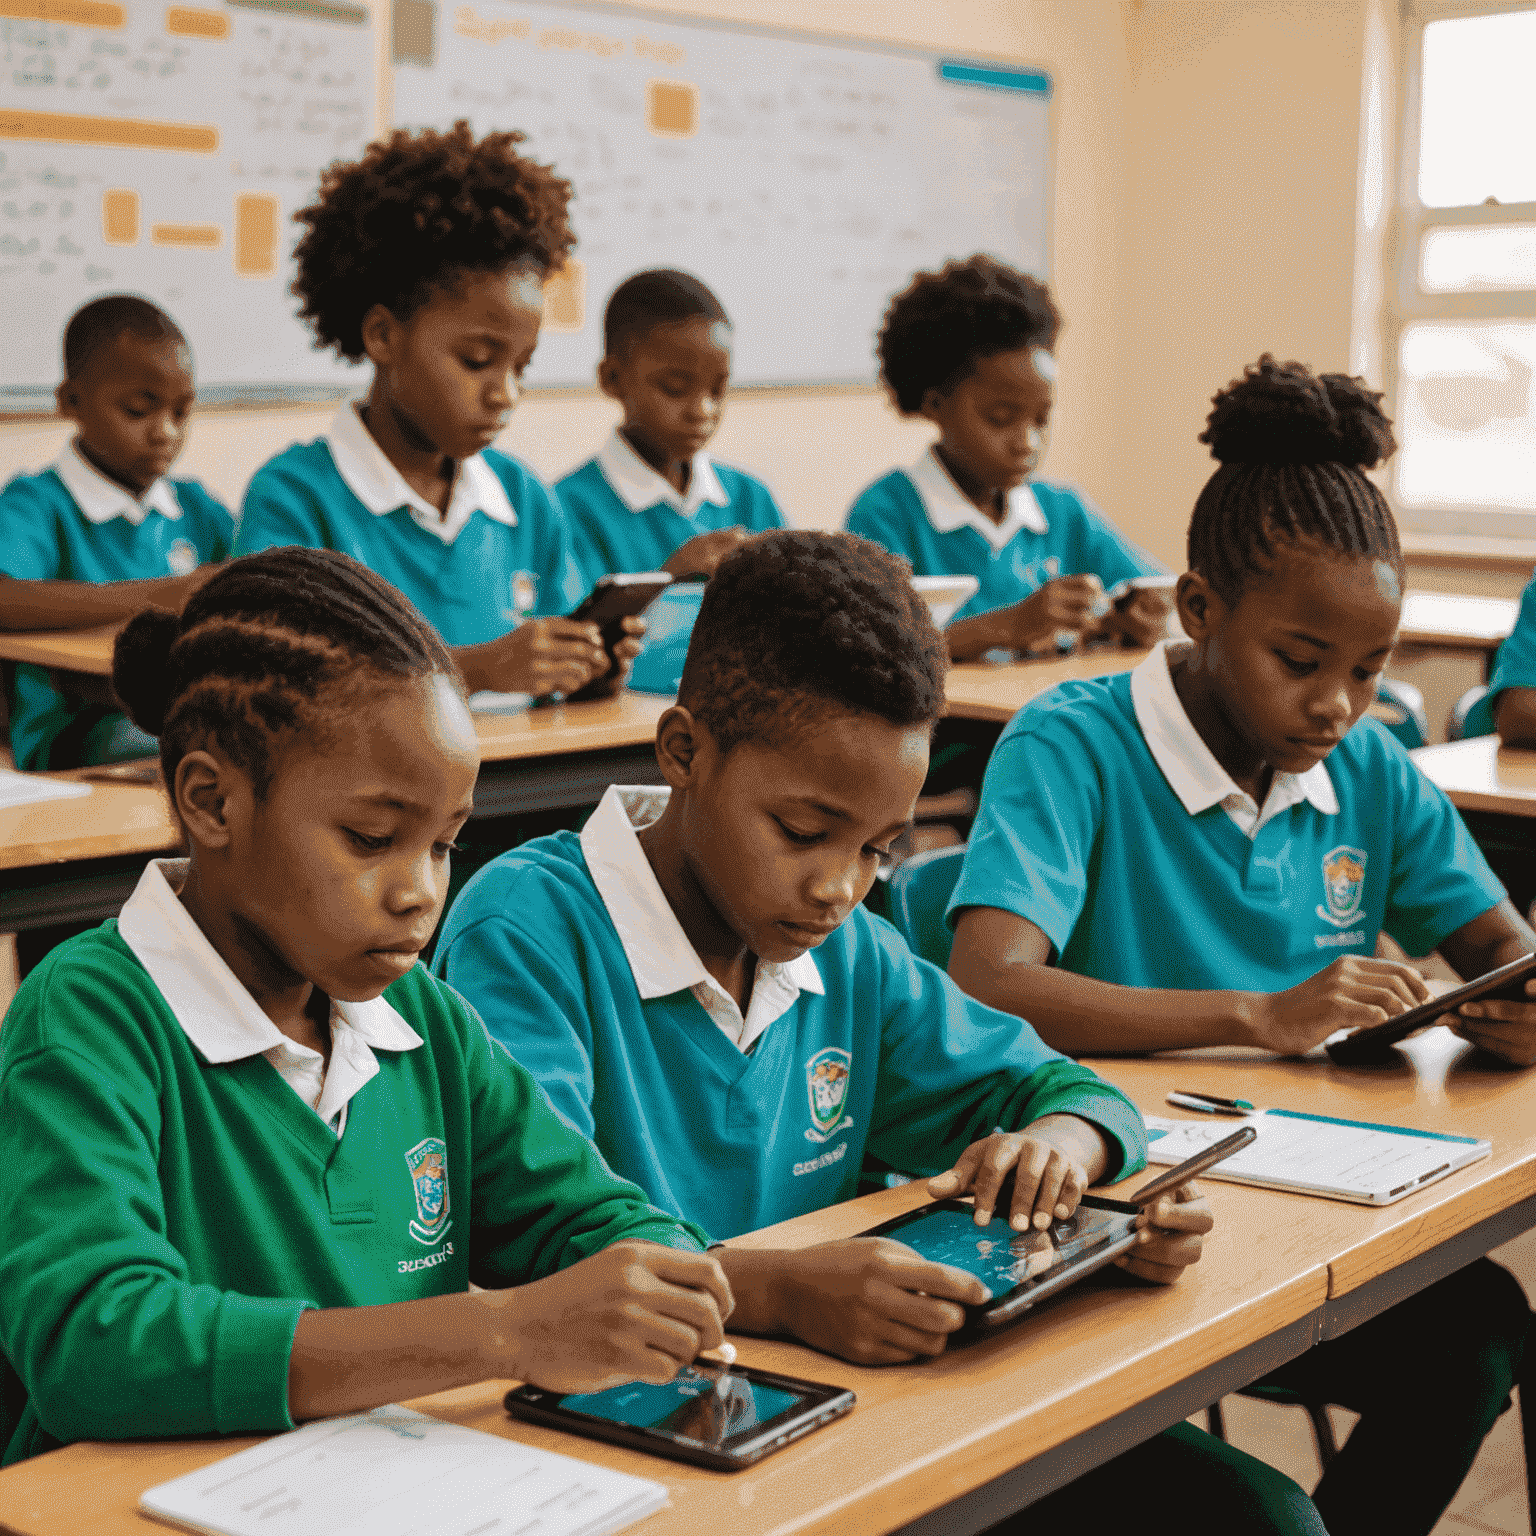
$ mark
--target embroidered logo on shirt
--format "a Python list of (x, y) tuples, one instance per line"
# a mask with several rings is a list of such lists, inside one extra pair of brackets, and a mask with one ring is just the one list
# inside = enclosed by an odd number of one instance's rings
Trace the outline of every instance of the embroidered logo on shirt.
[(184, 538), (177, 538), (170, 545), (167, 551), (167, 565), (173, 574), (179, 576), (188, 575), (198, 567), (199, 563), (198, 553), (194, 545)]
[(805, 1132), (806, 1139), (817, 1142), (825, 1141), (836, 1131), (848, 1128), (853, 1122), (843, 1114), (850, 1078), (851, 1054), (842, 1048), (829, 1047), (817, 1053), (806, 1063), (808, 1093), (812, 1124)]
[(503, 618), (520, 621), (532, 611), (537, 602), (538, 580), (534, 573), (523, 570), (513, 572), (509, 580), (510, 609), (503, 609)]
[(418, 1220), (409, 1223), (410, 1234), (419, 1242), (429, 1245), (436, 1243), (451, 1227), (449, 1216), (449, 1196), (446, 1173), (446, 1146), (442, 1138), (430, 1137), (424, 1139), (404, 1154), (412, 1179)]
[(1316, 907), (1317, 915), (1337, 927), (1344, 928), (1357, 921), (1361, 910), (1367, 854), (1363, 849), (1340, 845), (1323, 856), (1322, 864), (1326, 906)]

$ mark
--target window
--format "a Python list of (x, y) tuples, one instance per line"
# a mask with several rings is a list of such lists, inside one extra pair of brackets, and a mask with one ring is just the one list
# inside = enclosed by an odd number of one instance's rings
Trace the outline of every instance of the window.
[(1536, 86), (1536, 3), (1471, 4), (1453, 0), (1416, 0), (1403, 32), (1405, 74), (1401, 210), (1397, 241), (1395, 401), (1400, 450), (1395, 461), (1395, 498), (1403, 525), (1425, 532), (1536, 537)]

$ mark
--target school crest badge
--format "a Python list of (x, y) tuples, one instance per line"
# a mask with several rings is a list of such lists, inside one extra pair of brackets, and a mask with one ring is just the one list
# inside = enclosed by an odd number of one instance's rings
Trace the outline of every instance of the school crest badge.
[(168, 566), (173, 575), (187, 576), (199, 566), (199, 557), (195, 546), (189, 541), (183, 538), (177, 538), (169, 546), (166, 557)]
[(851, 1057), (849, 1051), (835, 1047), (828, 1047), (817, 1053), (806, 1064), (808, 1094), (812, 1125), (805, 1132), (806, 1139), (818, 1142), (825, 1141), (835, 1132), (853, 1124), (844, 1113), (850, 1079)]
[(537, 602), (538, 580), (534, 573), (524, 570), (519, 570), (511, 575), (509, 583), (510, 612), (504, 616), (520, 620), (532, 612)]
[(1323, 856), (1322, 867), (1324, 882), (1325, 904), (1316, 908), (1317, 915), (1337, 927), (1348, 927), (1360, 918), (1368, 853), (1361, 849), (1340, 845)]
[(434, 1244), (450, 1229), (449, 1196), (446, 1168), (446, 1146), (442, 1138), (430, 1137), (424, 1139), (404, 1154), (413, 1184), (417, 1217), (409, 1223), (410, 1233), (417, 1241), (429, 1245)]

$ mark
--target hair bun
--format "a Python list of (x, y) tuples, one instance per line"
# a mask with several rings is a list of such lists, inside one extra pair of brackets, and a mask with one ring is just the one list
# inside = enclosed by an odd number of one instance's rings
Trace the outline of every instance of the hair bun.
[(1223, 464), (1342, 464), (1371, 469), (1396, 450), (1390, 421), (1381, 408), (1382, 393), (1370, 389), (1364, 380), (1340, 374), (1316, 374), (1297, 362), (1280, 363), (1267, 352), (1237, 380), (1213, 397), (1213, 408), (1199, 441), (1209, 444), (1213, 458)]
[(138, 613), (118, 635), (113, 652), (112, 683), (116, 695), (134, 724), (151, 736), (160, 736), (171, 697), (170, 653), (181, 632), (181, 618), (165, 610), (151, 607)]

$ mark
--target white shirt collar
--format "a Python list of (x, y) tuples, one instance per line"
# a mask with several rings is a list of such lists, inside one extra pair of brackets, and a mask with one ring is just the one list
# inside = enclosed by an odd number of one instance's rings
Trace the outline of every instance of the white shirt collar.
[(445, 516), (418, 494), (408, 484), (368, 432), (354, 403), (343, 403), (323, 436), (343, 481), (370, 513), (381, 517), (405, 507), (418, 524), (450, 546), (477, 510), (510, 527), (519, 521), (504, 486), (480, 453), (459, 462)]
[(422, 1039), (383, 997), (360, 1003), (332, 1001), (332, 1060), (321, 1081), (322, 1057), (285, 1036), (256, 1003), (180, 902), (177, 892), (186, 878), (187, 859), (151, 860), (120, 915), (118, 931), (148, 972), (191, 1043), (210, 1064), (223, 1064), (262, 1054), (339, 1135), (348, 1101), (379, 1069), (372, 1048), (401, 1052), (423, 1045)]
[(1136, 717), (1152, 756), (1187, 812), (1193, 816), (1219, 804), (1251, 839), (1268, 820), (1304, 800), (1324, 815), (1337, 815), (1340, 806), (1324, 761), (1301, 775), (1276, 771), (1262, 809), (1230, 777), (1198, 733), (1175, 689), (1170, 667), (1189, 642), (1164, 641), (1131, 674), (1131, 694)]
[(169, 481), (164, 477), (157, 479), (139, 499), (103, 475), (80, 454), (76, 441), (72, 441), (61, 452), (52, 467), (88, 521), (100, 526), (120, 515), (136, 527), (142, 525), (152, 510), (175, 522), (182, 517), (182, 508)]
[(688, 988), (719, 1027), (744, 1051), (796, 1002), (801, 991), (824, 995), (824, 985), (810, 951), (785, 964), (758, 960), (746, 1017), (708, 972), (685, 934), (639, 842), (637, 832), (657, 821), (667, 805), (670, 788), (610, 786), (579, 837), (590, 874), (616, 929), (642, 999), (662, 997)]
[(641, 458), (616, 428), (596, 454), (596, 460), (606, 480), (631, 513), (640, 513), (663, 502), (691, 520), (705, 503), (725, 507), (731, 503), (707, 453), (702, 449), (692, 456), (687, 491), (681, 496), (668, 481)]
[(937, 531), (948, 534), (968, 525), (981, 533), (995, 551), (1001, 551), (1022, 529), (1045, 535), (1049, 525), (1031, 486), (1026, 481), (1008, 492), (1006, 513), (1000, 524), (996, 523), (982, 513), (961, 490), (939, 458), (935, 449), (931, 447), (912, 468), (906, 471), (918, 494), (928, 518)]

